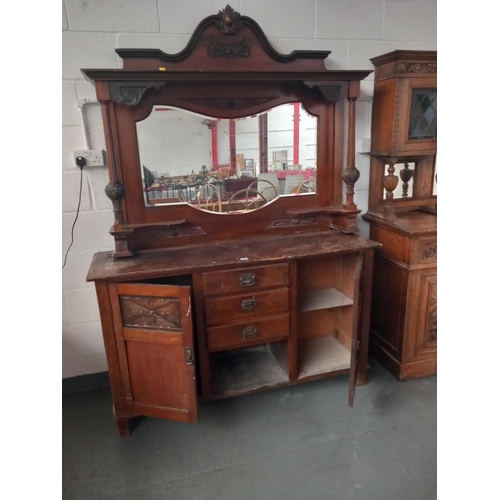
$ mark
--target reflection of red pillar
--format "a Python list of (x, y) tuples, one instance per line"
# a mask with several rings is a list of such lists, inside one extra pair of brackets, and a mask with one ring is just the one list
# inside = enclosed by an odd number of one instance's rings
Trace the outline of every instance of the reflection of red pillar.
[(212, 170), (216, 172), (218, 165), (218, 133), (217, 120), (216, 122), (215, 120), (210, 122), (211, 135), (212, 141)]
[(299, 103), (294, 103), (294, 136), (293, 157), (293, 161), (294, 165), (299, 165), (299, 120), (300, 122), (299, 113)]
[(231, 119), (229, 123), (229, 131), (230, 153), (230, 168), (236, 170), (236, 138), (235, 125), (235, 121)]
[(259, 167), (261, 173), (268, 173), (268, 118), (267, 113), (262, 113), (264, 114), (259, 115)]

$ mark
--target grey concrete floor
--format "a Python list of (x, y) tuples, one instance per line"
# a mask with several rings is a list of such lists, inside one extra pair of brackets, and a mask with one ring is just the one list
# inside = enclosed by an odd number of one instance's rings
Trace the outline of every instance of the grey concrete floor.
[(90, 499), (247, 500), (352, 500), (436, 500), (436, 414), (437, 377), (433, 376), (400, 383), (373, 359), (368, 384), (357, 388), (353, 409), (347, 406), (347, 377), (338, 377), (200, 405), (198, 424), (187, 424), (151, 418), (139, 418), (130, 438), (120, 438), (112, 418), (111, 397), (108, 388), (63, 397), (63, 496), (63, 500)]

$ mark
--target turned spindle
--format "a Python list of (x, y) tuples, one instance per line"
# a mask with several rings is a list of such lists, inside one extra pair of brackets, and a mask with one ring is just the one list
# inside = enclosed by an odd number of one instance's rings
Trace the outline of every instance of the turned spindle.
[(396, 188), (399, 181), (398, 177), (394, 174), (395, 170), (394, 163), (390, 161), (388, 168), (388, 173), (383, 179), (383, 186), (386, 191), (386, 201), (384, 209), (384, 214), (386, 218), (391, 220), (396, 219), (394, 212), (394, 208), (392, 202), (394, 198), (394, 194), (393, 192)]
[(402, 186), (402, 198), (406, 198), (408, 197), (408, 193), (409, 183), (413, 176), (414, 170), (409, 168), (408, 163), (404, 163), (404, 169), (400, 171), (399, 175), (403, 183)]

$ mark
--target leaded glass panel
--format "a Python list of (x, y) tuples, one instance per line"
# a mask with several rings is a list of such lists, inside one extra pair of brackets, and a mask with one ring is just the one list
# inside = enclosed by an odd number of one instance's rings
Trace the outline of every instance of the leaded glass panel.
[(409, 139), (413, 140), (432, 139), (436, 139), (437, 135), (437, 88), (416, 88), (412, 92), (410, 112), (409, 135)]

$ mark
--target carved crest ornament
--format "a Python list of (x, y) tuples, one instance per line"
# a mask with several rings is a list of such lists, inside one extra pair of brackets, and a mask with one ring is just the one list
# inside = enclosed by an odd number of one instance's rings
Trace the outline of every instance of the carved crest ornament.
[(228, 35), (232, 35), (237, 33), (237, 31), (243, 27), (243, 23), (241, 19), (241, 15), (230, 6), (226, 4), (226, 7), (218, 13), (218, 20), (216, 20), (215, 25), (219, 31), (223, 34)]

